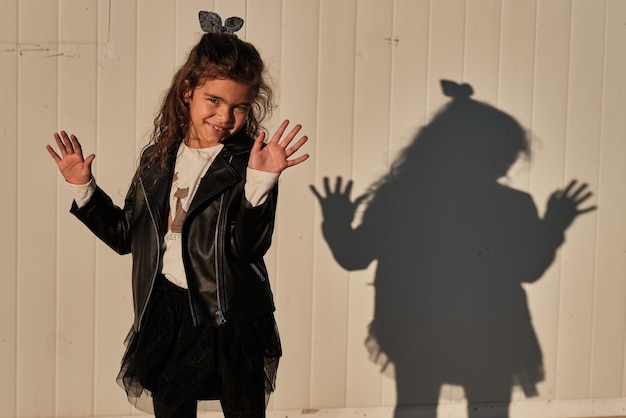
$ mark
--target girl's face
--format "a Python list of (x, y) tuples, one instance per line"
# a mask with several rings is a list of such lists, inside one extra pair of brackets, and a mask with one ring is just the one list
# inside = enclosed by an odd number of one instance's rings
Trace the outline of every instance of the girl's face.
[(189, 131), (185, 140), (186, 144), (193, 148), (208, 148), (222, 143), (228, 138), (234, 135), (243, 127), (254, 98), (255, 92), (251, 86), (228, 79), (210, 79), (193, 90), (189, 89), (185, 94), (184, 99), (189, 106), (190, 122)]

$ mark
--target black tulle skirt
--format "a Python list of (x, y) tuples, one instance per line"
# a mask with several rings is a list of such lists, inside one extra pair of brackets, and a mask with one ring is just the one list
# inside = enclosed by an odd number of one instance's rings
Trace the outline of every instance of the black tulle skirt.
[(188, 291), (173, 284), (161, 276), (157, 280), (154, 291), (148, 306), (140, 332), (131, 330), (125, 342), (126, 348), (117, 382), (125, 389), (130, 403), (141, 410), (152, 413), (152, 397), (158, 397), (171, 405), (193, 398), (197, 400), (236, 400), (240, 403), (248, 401), (258, 403), (258, 399), (264, 399), (266, 406), (270, 393), (274, 390), (278, 362), (281, 355), (281, 345), (273, 315), (268, 315), (254, 320), (215, 327), (194, 327), (190, 313)]

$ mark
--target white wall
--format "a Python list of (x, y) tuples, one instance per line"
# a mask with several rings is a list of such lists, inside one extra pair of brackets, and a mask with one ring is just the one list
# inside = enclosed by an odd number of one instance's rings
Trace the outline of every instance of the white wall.
[[(361, 194), (386, 171), (396, 155), (447, 100), (440, 92), (439, 79), (471, 83), (478, 98), (514, 116), (533, 135), (532, 158), (510, 170), (508, 184), (531, 194), (541, 212), (550, 194), (573, 178), (588, 182), (599, 209), (575, 220), (553, 264), (538, 282), (526, 286), (531, 313), (544, 357), (546, 377), (533, 401), (558, 404), (626, 398), (626, 188), (624, 184), (626, 84), (626, 0), (2, 0), (0, 6), (0, 79), (2, 93), (0, 170), (6, 197), (0, 211), (6, 227), (0, 247), (5, 274), (0, 300), (0, 401), (3, 416), (35, 417), (135, 415), (115, 381), (124, 337), (131, 323), (130, 258), (116, 256), (67, 213), (71, 197), (44, 148), (58, 129), (67, 129), (79, 136), (87, 153), (95, 152), (95, 175), (99, 184), (120, 204), (134, 170), (138, 151), (145, 143), (154, 112), (174, 70), (200, 35), (196, 18), (197, 10), (215, 10), (224, 17), (239, 15), (247, 21), (240, 36), (256, 44), (269, 65), (279, 92), (279, 108), (268, 127), (275, 127), (284, 117), (303, 124), (312, 141), (306, 146), (313, 159), (285, 174), (281, 180), (279, 220), (269, 260), (285, 353), (270, 410), (390, 407), (395, 404), (395, 385), (369, 360), (363, 343), (372, 314), (374, 268), (348, 273), (335, 263), (320, 232), (321, 213), (308, 185), (322, 186), (323, 176), (354, 179), (353, 197)], [(447, 386), (441, 396), (449, 402), (463, 402), (463, 390)], [(525, 404), (524, 395), (516, 388), (514, 402)]]

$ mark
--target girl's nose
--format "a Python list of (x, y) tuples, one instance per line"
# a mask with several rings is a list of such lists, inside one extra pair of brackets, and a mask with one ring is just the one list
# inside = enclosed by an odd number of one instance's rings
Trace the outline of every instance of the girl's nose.
[(222, 106), (218, 112), (218, 114), (219, 118), (222, 123), (231, 123), (234, 119), (234, 110), (227, 106)]

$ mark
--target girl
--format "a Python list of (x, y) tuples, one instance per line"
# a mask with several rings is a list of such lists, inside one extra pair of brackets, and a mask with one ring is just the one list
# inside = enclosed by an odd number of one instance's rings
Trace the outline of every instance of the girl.
[(266, 82), (263, 62), (254, 46), (237, 38), (234, 33), (244, 22), (231, 17), (223, 27), (218, 15), (201, 11), (201, 23), (205, 33), (174, 77), (156, 118), (150, 144), (144, 151), (122, 208), (115, 206), (110, 199), (95, 183), (91, 170), (94, 154), (84, 157), (78, 138), (63, 132), (54, 135), (60, 153), (46, 147), (65, 180), (73, 187), (75, 196), (71, 211), (93, 232), (119, 254), (133, 253), (132, 284), (135, 315), (118, 379), (134, 406), (149, 410), (151, 405), (139, 401), (151, 398), (156, 417), (196, 417), (197, 400), (219, 399), (226, 417), (264, 417), (268, 396), (273, 390), (281, 347), (273, 315), (274, 305), (263, 257), (270, 245), (277, 201), (277, 179), (281, 172), (306, 160), (307, 154), (291, 158), (307, 140), (306, 135), (291, 144), (301, 128), (299, 124), (284, 136), (289, 121), (282, 123), (274, 136), (264, 145), (265, 133), (259, 133), (261, 123), (272, 109), (272, 92)]

